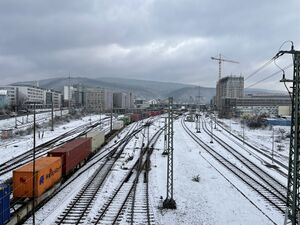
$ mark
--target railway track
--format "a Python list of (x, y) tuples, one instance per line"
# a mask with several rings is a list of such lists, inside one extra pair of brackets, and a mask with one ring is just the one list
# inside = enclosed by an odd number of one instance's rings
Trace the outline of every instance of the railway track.
[[(278, 184), (275, 185), (276, 181), (272, 178), (264, 178), (265, 174), (266, 173), (260, 172), (260, 168), (255, 168), (255, 164), (253, 165), (248, 162), (243, 165), (247, 168), (241, 167), (236, 165), (236, 162), (231, 161), (214, 149), (207, 144), (202, 140), (187, 127), (182, 119), (181, 123), (184, 129), (189, 136), (200, 146), (212, 157), (218, 162), (230, 171), (256, 192), (262, 197), (274, 208), (283, 214), (285, 213), (286, 198), (281, 187), (279, 189)], [(227, 151), (232, 152), (232, 149), (228, 148), (228, 146), (223, 143), (222, 147), (223, 146)], [(233, 157), (240, 157), (235, 152)], [(243, 159), (239, 158), (239, 161), (243, 161)]]
[[(92, 224), (118, 224), (122, 221), (127, 224), (146, 224), (151, 225), (155, 224), (154, 216), (150, 211), (149, 199), (149, 195), (148, 176), (150, 161), (150, 157), (153, 151), (154, 146), (162, 132), (162, 130), (158, 130), (144, 149), (142, 149), (139, 159), (131, 169), (128, 174), (123, 180), (118, 187), (109, 198), (92, 221)], [(143, 178), (140, 174), (144, 174)]]
[[(272, 158), (271, 154), (271, 150), (265, 149), (266, 150), (262, 150), (254, 146), (248, 142), (244, 140), (240, 137), (227, 129), (219, 122), (217, 120), (217, 125), (227, 133), (231, 136), (233, 137), (241, 143), (243, 143), (251, 149), (267, 158), (286, 170), (286, 171), (288, 170), (288, 166), (280, 161), (276, 159)], [(286, 175), (287, 177), (287, 174)]]
[[(112, 143), (112, 144), (105, 147), (102, 150), (95, 154), (85, 166), (86, 167), (82, 168), (78, 171), (69, 179), (63, 182), (63, 184), (57, 189), (55, 191), (36, 207), (36, 211), (40, 209), (42, 207), (48, 202), (56, 196), (67, 188), (71, 184), (78, 179), (83, 174), (89, 170), (97, 164), (98, 166), (99, 162), (101, 162), (109, 157), (111, 157), (116, 148), (120, 146), (125, 140), (123, 139), (124, 140), (119, 140)], [(21, 205), (21, 207), (26, 205), (26, 202), (15, 202), (11, 207), (13, 208), (19, 204)], [(20, 220), (19, 224), (21, 224), (27, 220), (31, 215), (32, 214), (27, 214), (24, 218)], [(130, 127), (125, 136), (128, 136), (130, 132), (134, 129), (135, 126), (133, 125), (134, 126)], [(30, 224), (31, 220), (29, 223)]]
[(124, 138), (122, 142), (118, 145), (102, 163), (75, 197), (69, 204), (62, 214), (58, 217), (55, 223), (58, 224), (75, 224), (84, 223), (92, 207), (95, 200), (98, 196), (100, 187), (101, 189), (103, 183), (107, 178), (116, 162), (119, 158), (126, 146), (134, 136), (145, 128), (141, 126), (136, 129)]
[[(46, 155), (49, 150), (54, 147), (56, 147), (66, 142), (76, 138), (85, 134), (92, 129), (96, 127), (100, 124), (100, 122), (96, 122), (92, 124), (88, 123), (84, 124), (67, 132), (48, 141), (36, 147), (35, 152), (36, 150), (36, 158), (42, 157), (42, 156)], [(19, 167), (28, 163), (33, 160), (32, 159), (33, 149), (30, 149), (22, 154), (10, 160), (0, 164), (0, 176), (2, 176), (10, 172)]]
[(212, 135), (213, 135), (213, 139), (218, 143), (225, 149), (241, 163), (259, 178), (264, 182), (270, 186), (270, 188), (274, 190), (274, 192), (278, 193), (278, 196), (281, 196), (282, 200), (284, 200), (285, 201), (287, 193), (287, 189), (286, 186), (281, 183), (264, 170), (260, 167), (254, 163), (245, 156), (236, 150), (230, 145), (228, 144), (223, 140), (215, 134), (211, 133), (211, 132), (207, 127), (207, 125), (205, 121), (203, 121), (202, 124), (203, 129), (207, 134)]

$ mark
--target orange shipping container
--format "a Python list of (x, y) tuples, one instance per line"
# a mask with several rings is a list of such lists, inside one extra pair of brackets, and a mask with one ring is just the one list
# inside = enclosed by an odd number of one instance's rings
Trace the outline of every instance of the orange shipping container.
[[(42, 195), (46, 191), (50, 188), (61, 179), (62, 173), (62, 163), (60, 157), (44, 157), (36, 160), (35, 171), (35, 196), (38, 197)], [(13, 195), (15, 198), (28, 197), (32, 197), (32, 193), (33, 181), (32, 179), (33, 175), (32, 173), (33, 169), (33, 164), (29, 163), (19, 168), (13, 172)]]

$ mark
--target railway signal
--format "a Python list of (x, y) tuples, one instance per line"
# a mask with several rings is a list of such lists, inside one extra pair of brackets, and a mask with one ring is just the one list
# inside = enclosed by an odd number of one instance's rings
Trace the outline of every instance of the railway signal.
[(168, 127), (167, 125), (168, 130), (167, 134), (168, 140), (167, 144), (168, 148), (168, 156), (167, 175), (167, 189), (166, 198), (163, 203), (163, 207), (169, 209), (176, 209), (176, 203), (173, 197), (173, 134), (174, 136), (173, 127), (173, 97), (169, 97), (168, 116)]
[(300, 115), (300, 51), (294, 50), (293, 42), (292, 42), (291, 50), (287, 51), (279, 51), (274, 58), (275, 59), (285, 54), (291, 54), (293, 57), (293, 67), (294, 65), (293, 74), (293, 79), (286, 79), (283, 70), (283, 77), (281, 82), (291, 82), (293, 86), (292, 87), (292, 92), (288, 94), (290, 94), (292, 102), (292, 115), (291, 120), (290, 143), (289, 160), (288, 181), (287, 200), (286, 205), (287, 203), (285, 222), (284, 224), (298, 225), (300, 221), (299, 215), (300, 211), (299, 207), (300, 195), (300, 160), (299, 156), (300, 150), (300, 142), (299, 144), (300, 136), (300, 125), (299, 121)]

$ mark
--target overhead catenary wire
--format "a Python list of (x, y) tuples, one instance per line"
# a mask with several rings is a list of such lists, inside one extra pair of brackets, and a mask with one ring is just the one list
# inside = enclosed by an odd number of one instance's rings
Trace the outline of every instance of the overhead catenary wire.
[(260, 80), (244, 88), (249, 88), (254, 86), (272, 77), (281, 73), (282, 73), (282, 70), (285, 70), (292, 67), (293, 65), (294, 64), (291, 64), (287, 65), (287, 66), (283, 68), (278, 71), (275, 72)]
[(245, 78), (244, 80), (246, 80), (254, 76), (266, 67), (273, 62), (274, 58), (274, 57), (261, 66), (256, 70), (250, 74), (246, 77)]
[[(244, 80), (246, 80), (254, 76), (266, 67), (273, 62), (274, 62), (276, 66), (278, 67), (278, 65), (276, 65), (275, 60), (276, 59), (281, 56), (277, 54), (268, 61), (261, 66), (256, 70), (250, 74), (246, 77), (245, 78)], [(281, 46), (279, 48), (278, 53), (285, 44), (290, 42), (293, 47), (293, 42), (289, 40), (284, 42), (283, 42)]]

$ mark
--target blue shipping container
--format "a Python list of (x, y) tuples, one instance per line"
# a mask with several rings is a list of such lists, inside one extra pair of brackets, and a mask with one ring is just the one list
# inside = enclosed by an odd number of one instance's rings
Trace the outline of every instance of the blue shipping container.
[(0, 225), (2, 225), (6, 223), (10, 220), (10, 189), (9, 185), (5, 184), (0, 184)]

